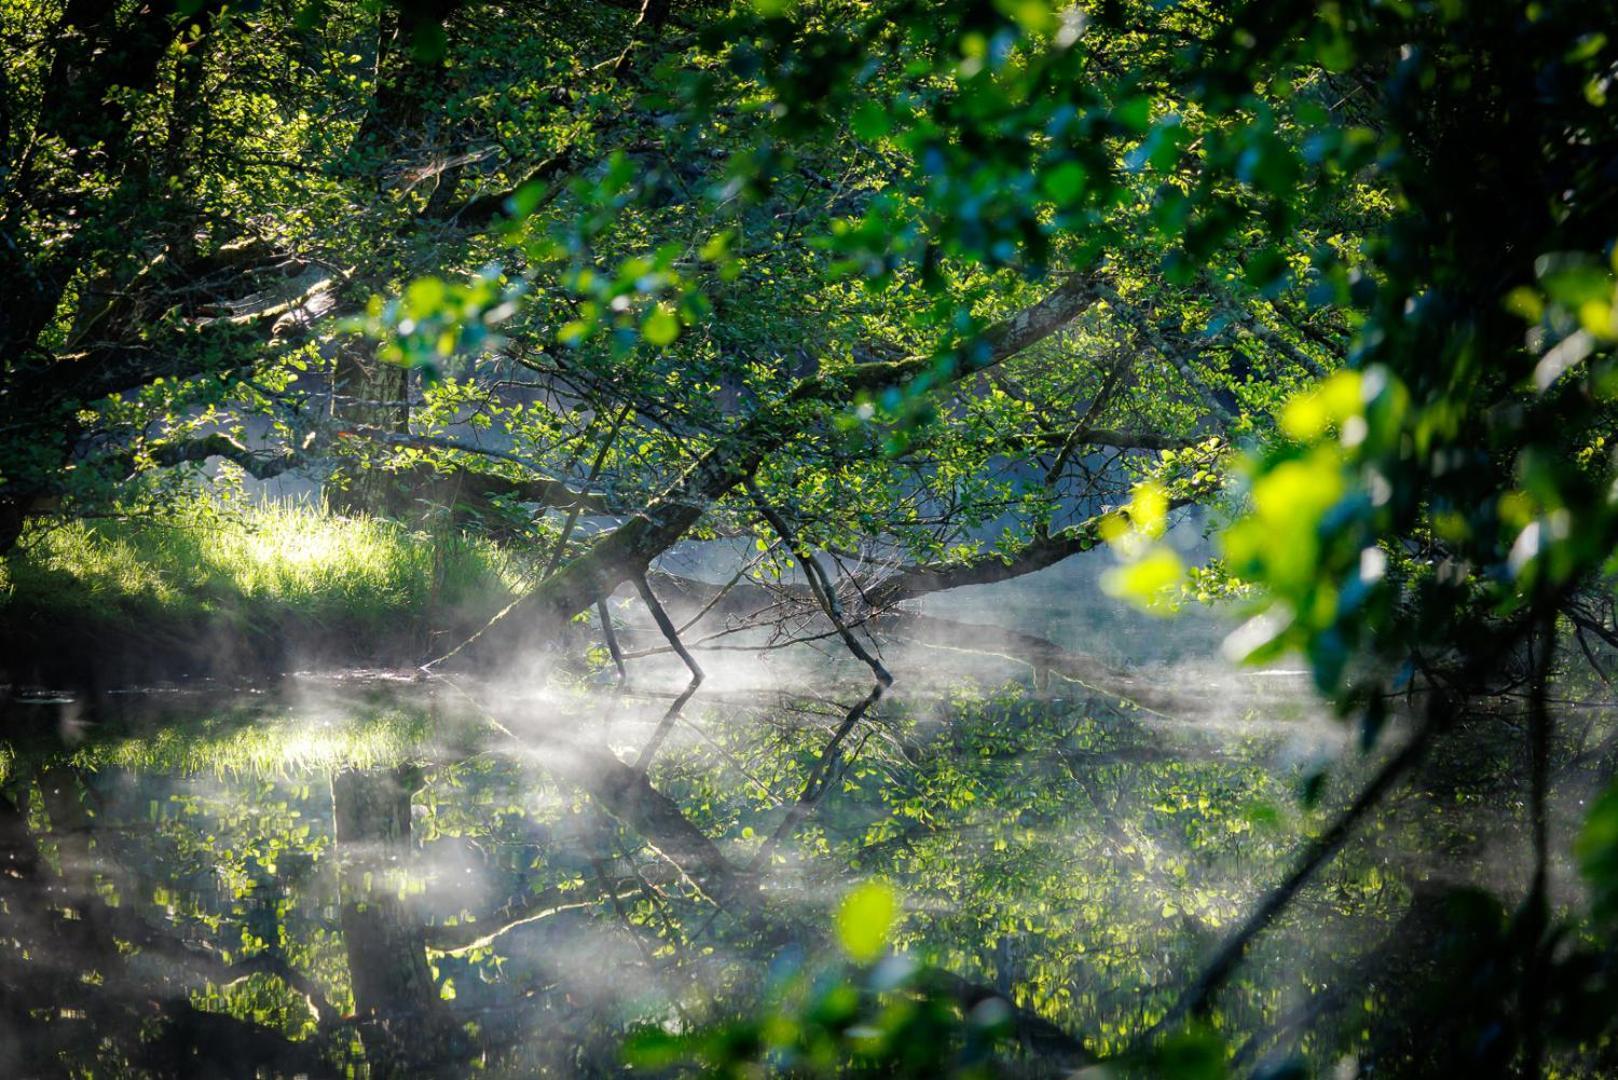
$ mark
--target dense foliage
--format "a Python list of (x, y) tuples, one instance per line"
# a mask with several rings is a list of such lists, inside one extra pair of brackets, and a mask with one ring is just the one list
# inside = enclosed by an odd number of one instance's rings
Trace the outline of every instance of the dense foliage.
[[(21, 583), (70, 552), (61, 581), (116, 580), (212, 614), (258, 554), (238, 549), (215, 574), (195, 533), (258, 480), (318, 484), (326, 507), (391, 551), (310, 601), (296, 573), (274, 572), (269, 594), (341, 634), (383, 622), (398, 605), (441, 609), (439, 624), (393, 633), (393, 661), (534, 665), (562, 648), (577, 670), (623, 668), (621, 587), (633, 588), (667, 644), (701, 683), (696, 649), (839, 642), (876, 680), (808, 770), (786, 836), (831, 786), (843, 747), (893, 682), (875, 633), (928, 631), (908, 600), (966, 585), (1008, 581), (1104, 546), (1117, 556), (1110, 590), (1159, 610), (1216, 598), (1248, 608), (1229, 652), (1262, 662), (1295, 651), (1378, 764), (1280, 879), (1148, 1024), (1091, 1045), (1128, 1063), (1178, 1046), (1195, 1065), (1224, 1053), (1203, 1027), (1250, 948), (1427, 754), (1458, 755), (1480, 698), (1524, 705), (1499, 721), (1519, 737), (1532, 868), (1521, 899), (1460, 907), (1472, 1039), (1401, 1060), (1541, 1073), (1553, 1035), (1580, 1060), (1612, 1035), (1592, 1019), (1610, 1008), (1613, 800), (1600, 801), (1578, 847), (1596, 907), (1553, 898), (1553, 766), (1572, 741), (1551, 700), (1609, 680), (1603, 656), (1618, 644), (1611, 580), (1618, 521), (1610, 434), (1618, 325), (1618, 165), (1611, 4), (1366, 0), (995, 2), (756, 0), (751, 5), (347, 0), (16, 0), (0, 9), (0, 544)], [(188, 570), (145, 585), (86, 518), (157, 519), (141, 536), (180, 537)], [(898, 984), (899, 1054), (954, 1012), (925, 981)], [(723, 587), (676, 574), (670, 557), (715, 538), (752, 550)], [(1024, 635), (1036, 669), (1091, 680), (1149, 706), (1150, 690)], [(845, 1010), (831, 1042), (797, 1049), (835, 1068), (860, 1012)], [(732, 907), (752, 886), (727, 875), (714, 896)], [(516, 594), (480, 632), (459, 623), (496, 603)], [(733, 1030), (796, 1024), (786, 1009)], [(363, 784), (337, 798), (384, 799)]]

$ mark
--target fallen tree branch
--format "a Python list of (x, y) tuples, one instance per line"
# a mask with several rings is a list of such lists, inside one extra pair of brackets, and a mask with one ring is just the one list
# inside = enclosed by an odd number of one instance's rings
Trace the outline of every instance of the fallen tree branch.
[[(307, 463), (310, 459), (303, 453), (288, 447), (277, 453), (255, 452), (231, 436), (221, 433), (214, 433), (199, 438), (166, 445), (153, 451), (151, 458), (156, 465), (165, 467), (204, 461), (215, 456), (231, 461), (256, 479), (270, 479)], [(125, 471), (134, 471), (135, 465), (134, 455), (123, 455), (120, 460), (129, 462)]]
[(926, 393), (991, 367), (1045, 339), (1093, 305), (1097, 296), (1088, 278), (1075, 274), (1042, 300), (964, 342), (947, 358), (919, 357), (836, 370), (800, 381), (785, 397), (764, 406), (715, 443), (646, 509), (607, 535), (497, 617), (457, 650), (508, 655), (554, 637), (567, 620), (627, 580), (644, 573), (651, 560), (682, 538), (714, 502), (754, 474), (766, 455), (793, 441), (810, 421), (824, 417), (832, 408), (853, 402), (859, 396), (908, 387)]

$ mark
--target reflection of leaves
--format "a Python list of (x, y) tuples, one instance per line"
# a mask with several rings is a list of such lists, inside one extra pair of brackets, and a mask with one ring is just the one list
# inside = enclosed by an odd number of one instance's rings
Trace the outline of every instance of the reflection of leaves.
[(1575, 843), (1575, 850), (1581, 870), (1592, 888), (1592, 912), (1599, 918), (1607, 919), (1618, 915), (1618, 784), (1614, 784), (1603, 793), (1592, 808)]
[(876, 966), (863, 980), (841, 965), (815, 973), (790, 969), (770, 999), (744, 1018), (679, 1033), (648, 1027), (635, 1032), (622, 1044), (625, 1063), (640, 1069), (668, 1069), (694, 1062), (706, 1076), (757, 1076), (763, 1063), (794, 1076), (843, 1076), (855, 1071), (907, 1077), (993, 1076), (991, 1051), (1009, 1030), (1010, 1008), (996, 998), (982, 1002), (965, 1014), (945, 987), (934, 986), (916, 965), (894, 959)]
[(1226, 1051), (1223, 1041), (1211, 1031), (1195, 1028), (1178, 1033), (1165, 1040), (1153, 1055), (1152, 1072), (1156, 1075), (1177, 1080), (1218, 1080), (1226, 1075)]
[(901, 955), (875, 962), (885, 948), (900, 910), (898, 892), (881, 881), (869, 881), (850, 891), (835, 916), (838, 941), (860, 967), (840, 963), (806, 970), (794, 949), (782, 954), (774, 965), (770, 993), (743, 1017), (675, 1033), (652, 1027), (634, 1032), (623, 1044), (624, 1061), (634, 1068), (667, 1069), (694, 1062), (705, 1075), (757, 1076), (761, 1065), (795, 1076), (840, 1076), (855, 1072), (908, 1077), (970, 1077), (994, 1075), (992, 1051), (1011, 1029), (1012, 1007), (997, 997), (965, 1003), (949, 980)]

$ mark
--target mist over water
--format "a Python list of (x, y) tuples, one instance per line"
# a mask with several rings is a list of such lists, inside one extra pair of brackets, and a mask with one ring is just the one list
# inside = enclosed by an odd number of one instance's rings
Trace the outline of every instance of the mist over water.
[[(853, 885), (876, 877), (894, 886), (904, 908), (888, 947), (1046, 1018), (1099, 1057), (1120, 1052), (1158, 1020), (1207, 957), (1401, 736), (1401, 719), (1369, 756), (1293, 672), (1236, 672), (1217, 658), (1228, 620), (1201, 612), (1171, 623), (1119, 612), (1095, 591), (1095, 559), (1059, 571), (928, 600), (921, 612), (956, 627), (878, 639), (895, 686), (848, 724), (870, 687), (869, 671), (831, 648), (697, 652), (709, 678), (685, 700), (685, 669), (669, 656), (637, 659), (623, 688), (606, 676), (545, 677), (542, 664), (496, 676), (304, 675), (252, 690), (214, 687), (14, 698), (5, 785), (18, 810), (5, 823), (4, 987), (48, 986), (41, 1009), (6, 1006), (0, 1053), (8, 1074), (264, 1074), (615, 1075), (625, 1033), (646, 1022), (677, 1030), (748, 1009), (786, 969), (824, 959), (836, 907)], [(1526, 876), (1521, 807), (1498, 799), (1520, 767), (1520, 748), (1481, 734), (1457, 742), (1468, 761), (1435, 760), (1392, 798), (1256, 946), (1220, 1002), (1219, 1022), (1247, 1067), (1298, 1049), (1323, 1073), (1379, 1052), (1366, 1023), (1394, 982), (1422, 978), (1408, 960), (1430, 946), (1427, 898), (1457, 883), (1515, 896)], [(1042, 638), (1097, 665), (1093, 680), (1019, 658), (989, 627)], [(260, 1027), (291, 1038), (307, 1057), (251, 1040)], [(625, 649), (655, 640), (630, 616)], [(1567, 822), (1585, 789), (1565, 783)], [(1555, 885), (1565, 899), (1574, 876), (1558, 865)], [(1299, 797), (1321, 775), (1318, 803)]]

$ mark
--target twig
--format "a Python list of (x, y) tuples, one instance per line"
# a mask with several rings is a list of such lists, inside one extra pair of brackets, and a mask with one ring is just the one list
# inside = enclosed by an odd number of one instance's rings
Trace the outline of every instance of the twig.
[(811, 592), (850, 652), (869, 667), (883, 687), (892, 686), (893, 677), (878, 659), (865, 649), (843, 620), (834, 587), (810, 551), (800, 546), (790, 526), (762, 497), (751, 479), (747, 479), (744, 484), (760, 513), (778, 534), (787, 548), (803, 567)]
[(652, 591), (643, 573), (635, 575), (634, 580), (636, 588), (658, 627), (672, 647), (692, 673), (692, 687), (702, 682), (705, 677), (703, 670), (683, 644), (678, 633), (667, 613)]

